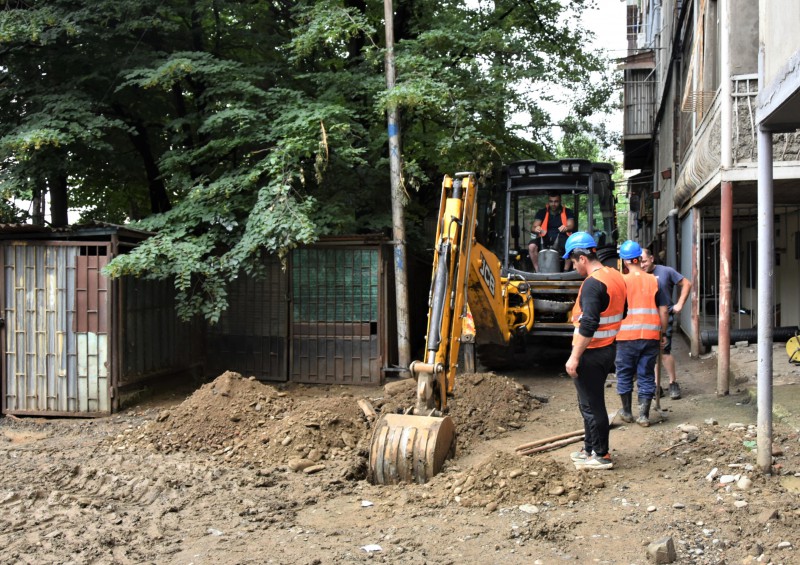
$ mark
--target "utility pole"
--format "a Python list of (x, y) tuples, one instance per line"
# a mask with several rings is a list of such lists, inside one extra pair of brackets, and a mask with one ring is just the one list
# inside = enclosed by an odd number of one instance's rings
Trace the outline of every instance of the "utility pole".
[[(393, 228), (395, 287), (397, 318), (398, 359), (402, 377), (408, 377), (408, 368), (411, 363), (408, 315), (408, 295), (405, 228), (404, 221), (404, 192), (401, 185), (401, 163), (399, 114), (395, 102), (390, 102), (387, 112), (388, 120), (389, 151)], [(392, 0), (384, 0), (385, 32), (386, 42), (385, 67), (387, 91), (391, 93), (395, 85), (395, 72), (393, 14)]]

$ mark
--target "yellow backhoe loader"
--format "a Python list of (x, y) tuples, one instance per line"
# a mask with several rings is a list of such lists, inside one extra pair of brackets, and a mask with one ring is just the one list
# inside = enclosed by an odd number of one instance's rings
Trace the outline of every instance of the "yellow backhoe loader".
[(539, 253), (539, 271), (534, 273), (523, 234), (532, 227), (536, 212), (546, 204), (548, 195), (559, 194), (574, 213), (576, 230), (590, 231), (588, 226), (601, 226), (594, 231), (601, 260), (615, 262), (617, 231), (611, 165), (583, 160), (566, 160), (549, 162), (521, 161), (507, 167), (505, 187), (497, 194), (489, 194), (479, 200), (475, 174), (466, 172), (444, 177), (437, 225), (424, 360), (411, 363), (409, 369), (416, 382), (416, 404), (401, 414), (386, 414), (377, 422), (371, 441), (369, 467), (371, 481), (378, 484), (423, 483), (438, 473), (455, 450), (455, 424), (446, 413), (448, 395), (454, 391), (464, 321), (469, 307), (476, 331), (475, 341), (480, 362), (487, 368), (500, 368), (513, 364), (514, 352), (529, 343), (557, 337), (568, 339), (574, 330), (570, 317), (581, 281), (577, 272), (563, 270), (564, 264), (557, 249), (542, 249)]

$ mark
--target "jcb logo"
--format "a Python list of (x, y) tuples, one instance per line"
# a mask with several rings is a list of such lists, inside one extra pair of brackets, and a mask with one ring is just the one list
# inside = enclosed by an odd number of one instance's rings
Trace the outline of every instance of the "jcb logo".
[(494, 276), (485, 259), (481, 253), (481, 264), (479, 272), (490, 291), (494, 297), (495, 291), (495, 284), (496, 284)]

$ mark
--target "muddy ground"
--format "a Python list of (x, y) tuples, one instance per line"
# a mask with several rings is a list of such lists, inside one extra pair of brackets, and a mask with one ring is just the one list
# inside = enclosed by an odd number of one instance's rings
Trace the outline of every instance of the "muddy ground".
[[(90, 420), (26, 418), (0, 418), (0, 563), (119, 563), (232, 564), (249, 563), (324, 564), (362, 562), (419, 563), (647, 563), (648, 543), (671, 537), (678, 563), (798, 563), (800, 512), (800, 435), (785, 423), (775, 422), (773, 475), (761, 474), (755, 467), (755, 407), (747, 401), (742, 377), (730, 397), (715, 397), (716, 360), (681, 357), (678, 364), (685, 397), (678, 401), (661, 400), (668, 419), (649, 428), (618, 424), (611, 434), (615, 470), (580, 472), (568, 460), (577, 443), (523, 458), (514, 452), (519, 444), (581, 428), (573, 384), (563, 373), (562, 359), (551, 360), (503, 375), (483, 373), (460, 377), (450, 411), (459, 431), (457, 456), (428, 485), (374, 486), (365, 479), (372, 424), (356, 402), (365, 398), (381, 413), (411, 403), (411, 389), (389, 397), (382, 388), (269, 385), (228, 372), (191, 391), (163, 391), (109, 418)], [(618, 408), (618, 398), (608, 386), (608, 406)]]

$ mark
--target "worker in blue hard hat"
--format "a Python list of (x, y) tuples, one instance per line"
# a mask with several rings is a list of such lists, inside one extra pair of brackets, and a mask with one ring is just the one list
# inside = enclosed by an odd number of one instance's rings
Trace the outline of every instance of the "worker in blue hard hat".
[[(656, 265), (655, 258), (650, 250), (644, 248), (642, 252), (642, 266), (645, 271), (654, 275), (658, 281), (658, 285), (669, 301), (669, 320), (666, 335), (667, 339), (661, 353), (663, 364), (669, 376), (669, 395), (672, 400), (680, 399), (682, 395), (680, 387), (677, 381), (677, 375), (675, 359), (671, 351), (673, 323), (673, 316), (680, 314), (689, 297), (692, 286), (691, 282), (679, 272), (671, 267), (664, 265)], [(673, 293), (676, 286), (681, 290), (677, 300), (673, 305)], [(659, 377), (660, 365), (656, 364), (656, 372)]]
[(634, 380), (637, 389), (639, 412), (636, 422), (645, 428), (650, 425), (649, 412), (651, 403), (656, 393), (655, 369), (659, 354), (659, 350), (666, 342), (666, 332), (668, 320), (668, 300), (661, 290), (655, 277), (644, 270), (642, 266), (642, 249), (638, 243), (628, 240), (621, 244), (619, 254), (628, 270), (628, 274), (623, 275), (626, 287), (628, 310), (616, 337), (616, 357), (615, 361), (618, 393), (622, 402), (621, 419), (628, 423), (633, 422), (632, 399)]
[(580, 469), (612, 469), (614, 464), (609, 453), (609, 423), (604, 391), (607, 375), (612, 372), (615, 358), (615, 339), (626, 310), (626, 287), (620, 272), (601, 263), (596, 254), (597, 245), (592, 235), (585, 232), (576, 232), (567, 239), (563, 258), (572, 260), (576, 270), (585, 279), (581, 285), (573, 311), (572, 320), (575, 326), (571, 354), (565, 366), (567, 372), (573, 379), (577, 392), (579, 407), (584, 423), (584, 448), (570, 454), (575, 466)]

